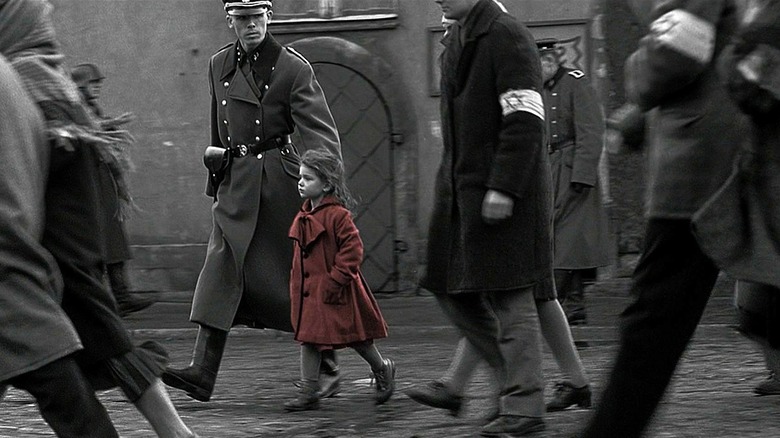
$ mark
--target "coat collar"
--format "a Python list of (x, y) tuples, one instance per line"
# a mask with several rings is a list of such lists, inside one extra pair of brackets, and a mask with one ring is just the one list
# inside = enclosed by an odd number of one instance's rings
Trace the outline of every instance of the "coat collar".
[(288, 236), (294, 240), (305, 250), (309, 248), (321, 235), (325, 234), (326, 230), (319, 217), (319, 213), (324, 209), (330, 206), (339, 205), (335, 198), (329, 196), (324, 198), (320, 204), (311, 210), (311, 203), (308, 199), (304, 202), (289, 231)]
[(561, 66), (560, 65), (555, 74), (551, 79), (547, 80), (544, 84), (544, 88), (549, 90), (553, 89), (563, 76), (567, 73), (567, 69)]
[[(267, 83), (281, 52), (282, 47), (269, 32), (265, 39), (258, 49), (250, 55), (254, 58), (257, 55), (257, 60), (252, 63), (252, 68), (258, 81), (262, 83)], [(247, 55), (240, 46), (240, 42), (236, 41), (232, 49), (228, 49), (223, 61), (220, 77), (220, 81), (224, 80), (238, 69), (239, 58)]]
[(472, 42), (488, 32), (491, 25), (504, 11), (492, 0), (480, 0), (471, 10), (463, 23), (463, 27), (462, 31), (466, 33), (463, 40), (464, 46), (470, 42)]

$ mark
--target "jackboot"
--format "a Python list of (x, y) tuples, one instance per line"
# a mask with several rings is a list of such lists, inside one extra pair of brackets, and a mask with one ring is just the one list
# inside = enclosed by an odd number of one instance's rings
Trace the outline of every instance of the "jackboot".
[(120, 316), (124, 317), (130, 314), (144, 309), (155, 303), (155, 300), (136, 294), (130, 292), (126, 281), (125, 262), (119, 262), (117, 263), (110, 263), (106, 265), (106, 272), (111, 290), (117, 303)]
[(298, 394), (295, 398), (285, 403), (284, 406), (285, 410), (289, 412), (311, 410), (319, 409), (319, 385), (317, 381), (304, 379), (298, 385)]
[(210, 327), (201, 325), (197, 335), (191, 363), (188, 367), (181, 369), (166, 368), (162, 375), (163, 382), (167, 385), (185, 391), (191, 398), (205, 402), (210, 400), (225, 347), (228, 332)]

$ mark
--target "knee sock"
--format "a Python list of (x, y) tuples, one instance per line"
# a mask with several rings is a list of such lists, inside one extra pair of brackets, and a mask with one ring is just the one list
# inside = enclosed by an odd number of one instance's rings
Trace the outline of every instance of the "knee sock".
[(380, 352), (372, 342), (353, 347), (353, 348), (371, 367), (372, 371), (376, 372), (382, 370), (384, 366), (384, 362)]
[(318, 382), (321, 358), (321, 354), (314, 345), (305, 344), (301, 346), (301, 376), (303, 381)]

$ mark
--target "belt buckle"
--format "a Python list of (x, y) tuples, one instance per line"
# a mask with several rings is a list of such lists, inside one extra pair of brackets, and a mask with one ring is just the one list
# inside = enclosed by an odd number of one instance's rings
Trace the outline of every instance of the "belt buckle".
[(248, 149), (247, 145), (240, 144), (242, 145), (236, 145), (237, 157), (244, 157), (248, 155)]

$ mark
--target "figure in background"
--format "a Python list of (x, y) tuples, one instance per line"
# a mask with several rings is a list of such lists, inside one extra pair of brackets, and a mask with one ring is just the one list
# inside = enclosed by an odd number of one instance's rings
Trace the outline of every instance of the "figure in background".
[(632, 9), (648, 31), (625, 64), (626, 96), (643, 111), (648, 112), (646, 136), (647, 160), (646, 230), (643, 251), (633, 274), (631, 288), (632, 301), (620, 316), (620, 344), (606, 388), (594, 415), (583, 433), (584, 437), (639, 437), (646, 428), (704, 311), (719, 272), (713, 260), (705, 254), (692, 233), (691, 222), (693, 216), (727, 179), (738, 148), (747, 131), (739, 110), (729, 99), (716, 71), (716, 59), (735, 33), (738, 23), (737, 9), (734, 0), (630, 0)]
[[(0, 399), (7, 384), (29, 392), (35, 399), (43, 418), (58, 437), (75, 438), (91, 437), (102, 438), (118, 437), (109, 417), (73, 356), (82, 347), (76, 331), (61, 307), (62, 279), (52, 255), (41, 245), (45, 216), (44, 197), (50, 157), (50, 149), (40, 112), (27, 95), (19, 78), (4, 57), (0, 55), (0, 106), (4, 109), (0, 121), (0, 244), (0, 367)], [(8, 23), (0, 17), (0, 48), (6, 45)]]
[[(212, 208), (213, 228), (209, 241), (206, 258), (195, 289), (190, 318), (199, 328), (190, 365), (182, 369), (169, 368), (163, 377), (166, 384), (183, 390), (197, 400), (208, 401), (212, 394), (229, 331), (232, 326), (241, 324), (256, 328), (270, 328), (291, 332), (289, 284), (293, 248), (287, 236), (290, 225), (300, 206), (296, 185), (299, 168), (299, 158), (296, 146), (304, 150), (321, 146), (341, 157), (339, 135), (321, 88), (308, 61), (293, 49), (281, 46), (267, 30), (273, 14), (271, 0), (225, 1), (224, 8), (228, 27), (235, 32), (237, 40), (223, 47), (210, 59), (208, 68), (211, 100), (211, 141), (205, 159), (210, 169), (206, 192), (215, 200)], [(323, 353), (320, 396), (327, 397), (338, 392), (340, 378), (332, 350)], [(292, 146), (288, 137), (296, 130), (301, 140), (300, 144)]]
[(437, 0), (446, 19), (457, 20), (450, 26), (442, 59), (441, 112), (444, 152), (436, 180), (433, 211), (429, 231), (426, 268), (420, 286), (433, 292), (446, 315), (490, 366), (499, 389), (499, 415), (480, 430), (483, 436), (523, 435), (544, 429), (543, 413), (544, 409), (539, 323), (533, 296), (538, 288), (552, 290), (551, 196), (548, 160), (543, 147), (544, 113), (540, 64), (533, 39), (527, 28), (508, 14), (501, 4), (491, 0)]
[(780, 395), (780, 268), (780, 154), (780, 48), (780, 1), (774, 0), (749, 1), (740, 28), (731, 45), (724, 50), (719, 67), (730, 96), (749, 118), (750, 134), (746, 137), (730, 178), (714, 197), (693, 218), (697, 238), (704, 251), (727, 273), (738, 280), (735, 291), (740, 330), (755, 342), (764, 357), (770, 375), (753, 389), (757, 395)]
[(8, 0), (0, 3), (0, 53), (6, 57), (20, 77), (27, 92), (43, 114), (51, 149), (51, 157), (45, 196), (45, 223), (42, 244), (53, 256), (62, 275), (64, 285), (62, 307), (72, 322), (84, 347), (74, 356), (93, 389), (100, 390), (119, 387), (151, 425), (159, 437), (182, 438), (195, 436), (179, 416), (159, 378), (167, 361), (167, 353), (158, 345), (150, 341), (135, 347), (118, 313), (116, 303), (103, 280), (104, 265), (100, 222), (104, 213), (99, 199), (97, 170), (102, 160), (112, 160), (112, 154), (105, 150), (118, 143), (129, 141), (128, 134), (120, 131), (106, 131), (96, 124), (84, 105), (75, 83), (66, 72), (51, 18), (51, 4), (45, 0)]
[(610, 235), (608, 214), (603, 206), (599, 176), (599, 162), (604, 145), (604, 133), (605, 127), (602, 107), (595, 92), (582, 71), (565, 67), (557, 54), (557, 39), (545, 39), (537, 41), (541, 61), (544, 86), (543, 98), (545, 103), (547, 143), (552, 173), (553, 199), (554, 269), (556, 289), (570, 325), (587, 324), (585, 297), (585, 287), (595, 282), (598, 268), (608, 265), (613, 240)]
[(395, 365), (392, 360), (383, 358), (373, 340), (387, 336), (387, 325), (373, 296), (360, 270), (363, 259), (363, 245), (350, 211), (358, 205), (346, 185), (343, 162), (340, 157), (326, 149), (308, 149), (301, 158), (298, 186), (299, 194), (305, 201), (290, 227), (289, 236), (295, 243), (289, 290), (291, 302), (291, 317), (296, 341), (301, 342), (301, 379), (298, 396), (284, 405), (287, 411), (319, 409), (319, 376), (321, 352), (348, 347), (353, 349), (370, 365), (375, 383), (375, 402), (378, 406), (389, 400), (395, 389)]
[[(131, 163), (126, 145), (118, 144), (111, 150), (117, 159), (102, 160), (98, 172), (100, 183), (100, 197), (105, 215), (101, 222), (102, 228), (101, 232), (105, 239), (104, 245), (106, 266), (106, 273), (111, 290), (118, 305), (120, 316), (124, 317), (132, 313), (145, 309), (154, 303), (152, 299), (130, 292), (125, 263), (132, 258), (124, 224), (134, 207), (127, 180), (127, 174), (131, 169)], [(135, 119), (131, 113), (125, 113), (113, 118), (106, 116), (98, 103), (101, 93), (104, 76), (95, 64), (79, 64), (72, 68), (71, 75), (88, 107), (101, 127), (106, 130), (114, 130)]]

